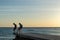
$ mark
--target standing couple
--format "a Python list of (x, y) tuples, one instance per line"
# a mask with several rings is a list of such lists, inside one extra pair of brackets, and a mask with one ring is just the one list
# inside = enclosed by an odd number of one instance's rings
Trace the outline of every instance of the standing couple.
[[(14, 34), (19, 34), (21, 30), (23, 27), (24, 26), (20, 23), (19, 22), (19, 27), (17, 29), (17, 25), (14, 23), (13, 22), (14, 28), (13, 27)], [(16, 31), (17, 31), (17, 32), (16, 33)]]

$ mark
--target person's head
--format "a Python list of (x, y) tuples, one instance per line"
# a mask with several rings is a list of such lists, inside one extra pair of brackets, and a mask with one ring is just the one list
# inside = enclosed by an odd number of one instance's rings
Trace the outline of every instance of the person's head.
[(19, 24), (21, 24), (20, 22)]
[(15, 23), (12, 24), (15, 25)]

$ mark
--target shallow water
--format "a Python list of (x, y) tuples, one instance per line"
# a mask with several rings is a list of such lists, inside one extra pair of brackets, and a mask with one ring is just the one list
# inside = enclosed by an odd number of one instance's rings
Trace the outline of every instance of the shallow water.
[[(38, 34), (42, 34), (55, 35), (60, 35), (60, 28), (23, 28), (22, 31), (24, 33), (33, 33)], [(13, 34), (13, 30), (12, 32), (13, 28), (9, 28), (5, 27), (7, 28), (1, 27), (0, 30), (0, 40), (11, 40), (15, 38)]]

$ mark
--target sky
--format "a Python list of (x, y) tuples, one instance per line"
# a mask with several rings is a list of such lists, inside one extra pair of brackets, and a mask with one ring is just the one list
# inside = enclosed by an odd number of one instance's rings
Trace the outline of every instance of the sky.
[(0, 27), (12, 27), (13, 25), (13, 23), (15, 23), (19, 26), (18, 24), (19, 22), (23, 24), (24, 27), (60, 27), (60, 0), (0, 0)]

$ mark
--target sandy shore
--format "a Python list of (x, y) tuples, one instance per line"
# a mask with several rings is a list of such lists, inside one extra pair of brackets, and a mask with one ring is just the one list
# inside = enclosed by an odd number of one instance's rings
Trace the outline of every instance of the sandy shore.
[(21, 33), (18, 35), (16, 35), (15, 40), (60, 40), (60, 36), (58, 35), (59, 36), (55, 35), (52, 35), (40, 34), (28, 33)]
[(60, 36), (54, 35), (50, 35), (42, 34), (38, 34), (26, 33), (22, 33), (19, 35), (27, 38), (28, 38), (28, 37), (32, 39), (39, 39), (40, 38), (48, 40), (60, 40)]

